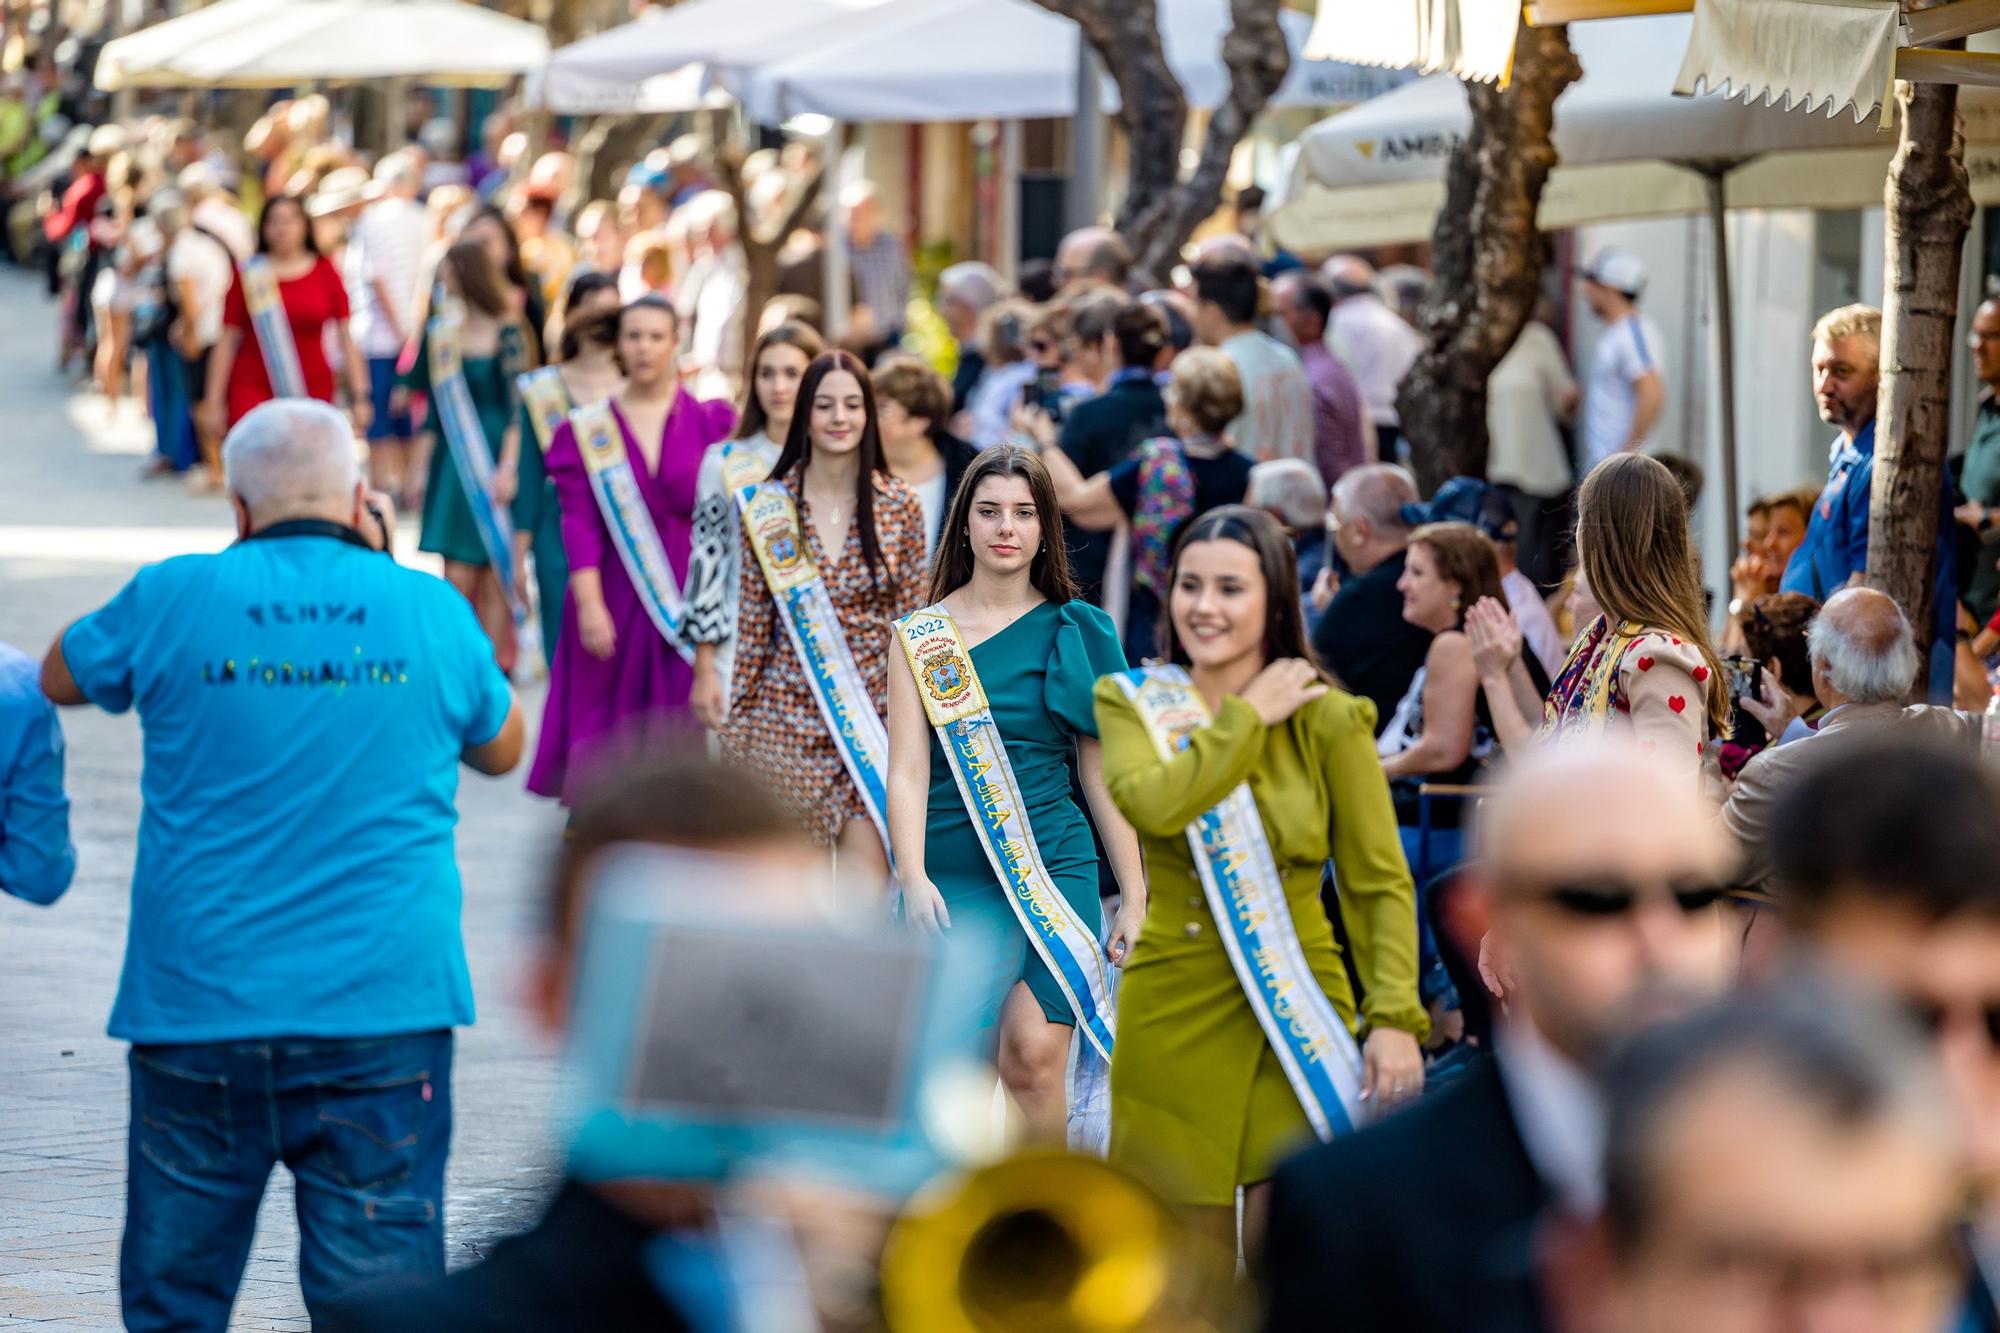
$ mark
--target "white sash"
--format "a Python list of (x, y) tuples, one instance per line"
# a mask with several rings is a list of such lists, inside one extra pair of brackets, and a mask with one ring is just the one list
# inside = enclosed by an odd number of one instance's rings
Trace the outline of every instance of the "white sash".
[(794, 501), (784, 483), (772, 479), (736, 492), (745, 532), (822, 716), (887, 854), (892, 856), (886, 822), (887, 735), (839, 623), (830, 595), (810, 556)]
[[(1240, 983), (1317, 1136), (1323, 1141), (1363, 1125), (1361, 1056), (1357, 1044), (1309, 968), (1292, 921), (1283, 886), (1255, 800), (1246, 781), (1201, 816), (1186, 831), (1211, 913)], [(1119, 672), (1116, 677), (1164, 759), (1173, 758), (1211, 718), (1205, 702), (1180, 666), (1160, 666)]]
[(1078, 1026), (1106, 1061), (1111, 1058), (1114, 1022), (1109, 969), (1095, 935), (1061, 893), (1042, 860), (1002, 738), (958, 627), (942, 606), (933, 606), (896, 621), (897, 636), (980, 842), (1020, 924), (1069, 1001)]
[(649, 617), (666, 643), (691, 663), (694, 650), (685, 637), (685, 600), (629, 460), (622, 432), (607, 400), (573, 410), (570, 420), (598, 508), (622, 564)]
[(465, 311), (461, 302), (438, 295), (428, 328), (428, 341), (432, 407), (444, 434), (482, 545), (518, 623), (525, 617), (525, 605), (514, 582), (513, 533), (510, 515), (493, 499), (493, 457), (465, 378), (460, 344)]
[(277, 279), (267, 258), (258, 254), (243, 263), (239, 270), (246, 306), (275, 398), (302, 398), (308, 396), (308, 390)]
[(568, 418), (572, 405), (568, 391), (556, 367), (550, 366), (538, 370), (522, 373), (516, 377), (517, 390), (524, 404), (539, 447), (545, 455), (556, 431)]

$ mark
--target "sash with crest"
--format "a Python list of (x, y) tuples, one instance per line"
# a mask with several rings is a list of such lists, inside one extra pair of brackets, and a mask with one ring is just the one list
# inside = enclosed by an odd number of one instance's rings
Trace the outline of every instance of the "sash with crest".
[(259, 254), (244, 262), (239, 271), (245, 302), (274, 397), (279, 398), (302, 398), (308, 396), (308, 389), (275, 273), (266, 257)]
[(886, 850), (890, 849), (886, 818), (887, 734), (840, 626), (831, 597), (811, 558), (793, 498), (783, 481), (769, 480), (738, 490), (737, 501), (745, 532), (825, 724)]
[[(1362, 1058), (1356, 1042), (1309, 968), (1292, 921), (1282, 881), (1253, 795), (1246, 781), (1201, 815), (1186, 831), (1207, 901), (1234, 971), (1317, 1136), (1324, 1141), (1361, 1125)], [(1184, 750), (1191, 735), (1212, 722), (1208, 707), (1181, 667), (1161, 666), (1119, 672), (1116, 677), (1164, 760)]]
[(623, 433), (608, 400), (574, 409), (569, 418), (597, 505), (621, 562), (652, 623), (669, 646), (690, 662), (694, 653), (685, 633), (686, 608), (683, 595), (627, 454)]
[(1066, 900), (1046, 868), (1024, 810), (1019, 785), (968, 650), (952, 616), (938, 605), (896, 621), (897, 636), (980, 842), (1020, 924), (1069, 1001), (1079, 1028), (1106, 1061), (1112, 1056), (1114, 1008), (1109, 970), (1096, 936)]
[(495, 501), (493, 490), (494, 459), (463, 372), (462, 340), (464, 306), (438, 291), (427, 333), (432, 406), (444, 434), (482, 545), (518, 623), (525, 617), (525, 604), (514, 582), (513, 531), (509, 512)]
[(517, 391), (527, 410), (527, 414), (541, 452), (546, 455), (556, 431), (569, 417), (573, 405), (568, 391), (554, 365), (517, 375), (515, 382)]

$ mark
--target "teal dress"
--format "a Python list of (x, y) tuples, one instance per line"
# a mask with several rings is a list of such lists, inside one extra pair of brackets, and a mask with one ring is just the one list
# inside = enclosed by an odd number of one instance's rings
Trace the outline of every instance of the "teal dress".
[[(429, 464), (419, 549), (462, 564), (484, 566), (491, 563), (474, 521), (464, 485), (456, 466), (432, 395), (428, 428), (435, 437)], [(498, 355), (463, 359), (463, 374), (492, 458), (498, 458), (506, 430), (514, 421), (518, 401), (513, 376), (525, 367), (525, 355), (518, 331), (510, 326), (502, 330)], [(403, 376), (402, 383), (414, 393), (432, 394), (427, 333), (410, 370)]]
[[(1050, 876), (1087, 925), (1101, 935), (1098, 866), (1091, 828), (1072, 796), (1071, 774), (1077, 738), (1097, 736), (1092, 690), (1099, 676), (1124, 670), (1127, 664), (1110, 618), (1093, 605), (1043, 603), (970, 650), (971, 661), (984, 688), (1023, 799), (1025, 813)], [(934, 733), (924, 863), (949, 912), (953, 935), (971, 934), (982, 947), (967, 953), (990, 960), (985, 1021), (993, 1028), (1012, 985), (1025, 979), (1048, 1020), (1073, 1026), (1076, 1020), (1061, 989), (1023, 930), (986, 856), (940, 744)]]
[(537, 588), (540, 625), (545, 656), (552, 663), (557, 644), (569, 574), (568, 560), (561, 533), (561, 514), (555, 488), (525, 403), (516, 412), (521, 441), (517, 491), (509, 509), (515, 533), (529, 533)]

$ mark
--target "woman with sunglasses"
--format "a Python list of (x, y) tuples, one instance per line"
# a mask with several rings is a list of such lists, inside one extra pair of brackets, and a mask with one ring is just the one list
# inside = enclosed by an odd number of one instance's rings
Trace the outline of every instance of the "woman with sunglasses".
[(1684, 492), (1666, 468), (1647, 456), (1627, 452), (1604, 461), (1589, 474), (1579, 494), (1576, 539), (1582, 573), (1601, 612), (1579, 635), (1543, 707), (1542, 738), (1569, 739), (1616, 731), (1635, 734), (1641, 747), (1695, 766), (1709, 738), (1729, 735), (1729, 700), (1722, 664), (1712, 644), (1701, 585), (1690, 543)]
[[(1160, 1181), (1222, 1236), (1233, 1236), (1235, 1191), (1246, 1186), (1253, 1226), (1276, 1161), (1314, 1135), (1327, 1138), (1421, 1092), (1428, 1019), (1418, 998), (1415, 894), (1374, 743), (1372, 704), (1333, 687), (1314, 662), (1305, 638), (1291, 542), (1264, 512), (1231, 505), (1200, 516), (1184, 533), (1172, 563), (1162, 654), (1172, 665), (1105, 678), (1096, 688), (1097, 717), (1111, 797), (1138, 833), (1152, 893), (1122, 984), (1111, 1078), (1111, 1159)], [(1365, 998), (1359, 1009), (1318, 893), (1329, 859), (1340, 887), (1340, 908)], [(1303, 1055), (1295, 1042), (1303, 1031), (1314, 1037)]]

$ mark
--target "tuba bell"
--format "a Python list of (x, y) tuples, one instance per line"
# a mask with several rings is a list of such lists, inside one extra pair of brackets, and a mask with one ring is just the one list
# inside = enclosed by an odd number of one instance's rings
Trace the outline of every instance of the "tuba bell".
[(888, 1333), (1216, 1333), (1233, 1328), (1234, 1259), (1217, 1244), (1186, 1226), (1166, 1203), (1135, 1179), (1098, 1159), (1034, 1150), (932, 1185), (912, 1200), (889, 1234), (882, 1262), (881, 1306)]

